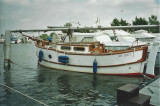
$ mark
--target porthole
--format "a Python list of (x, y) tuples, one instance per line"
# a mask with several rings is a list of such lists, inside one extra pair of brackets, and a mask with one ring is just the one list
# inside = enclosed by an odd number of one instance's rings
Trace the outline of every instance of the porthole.
[(51, 59), (52, 57), (49, 53), (48, 57)]

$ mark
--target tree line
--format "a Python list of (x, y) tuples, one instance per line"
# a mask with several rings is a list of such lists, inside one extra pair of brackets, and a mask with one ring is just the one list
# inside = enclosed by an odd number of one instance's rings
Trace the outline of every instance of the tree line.
[[(127, 21), (122, 19), (122, 17), (120, 20), (116, 18), (115, 17), (111, 23), (111, 26), (123, 26), (138, 25), (159, 25), (160, 23), (157, 17), (158, 16), (152, 15), (148, 18), (148, 20), (144, 18), (140, 17), (138, 17), (136, 16), (134, 20), (133, 19), (132, 24), (128, 22)], [(148, 29), (148, 31), (154, 33), (158, 33), (159, 31), (159, 29)], [(132, 31), (134, 30), (129, 30)]]
[[(139, 25), (159, 25), (160, 23), (160, 22), (157, 17), (158, 16), (152, 15), (147, 19), (141, 17), (137, 17), (137, 15), (134, 20), (133, 19), (132, 23), (130, 23), (125, 20), (121, 18), (121, 19), (114, 18), (112, 22), (111, 21), (111, 26), (124, 26)], [(83, 30), (78, 29), (74, 30), (74, 32), (89, 33), (94, 32), (94, 31), (87, 29)], [(49, 37), (53, 37), (53, 35), (54, 33), (49, 34), (51, 35), (43, 34), (39, 37), (42, 39), (47, 39)], [(155, 29), (148, 29), (149, 32), (155, 33), (159, 33), (159, 29), (153, 28)], [(64, 26), (67, 27), (72, 27), (72, 25), (69, 21), (68, 23), (65, 23)], [(131, 30), (126, 30), (132, 32), (136, 30), (133, 29), (129, 29)], [(61, 31), (64, 33), (65, 33), (69, 32), (66, 30)], [(139, 30), (138, 28), (137, 30)]]
[[(124, 26), (139, 25), (159, 25), (160, 23), (160, 22), (157, 17), (158, 16), (152, 15), (148, 18), (148, 20), (144, 18), (140, 17), (138, 17), (136, 16), (134, 20), (133, 19), (132, 23), (130, 23), (125, 20), (121, 18), (121, 19), (114, 18), (112, 22), (111, 21), (111, 26)], [(93, 32), (95, 31), (87, 29), (83, 30), (78, 29), (74, 30), (74, 32), (89, 33)], [(45, 40), (49, 37), (54, 37), (52, 36), (56, 33), (51, 33), (50, 35), (44, 34), (43, 33), (40, 37), (41, 39), (45, 39)], [(155, 33), (159, 33), (159, 29), (153, 28), (155, 29), (148, 29), (149, 32)], [(69, 21), (68, 23), (65, 23), (64, 26), (67, 27), (72, 27), (72, 25)], [(126, 30), (132, 32), (136, 30), (133, 29), (129, 29), (131, 30)], [(68, 30), (64, 30), (61, 32), (66, 33), (68, 32)], [(138, 28), (137, 30), (139, 30)]]

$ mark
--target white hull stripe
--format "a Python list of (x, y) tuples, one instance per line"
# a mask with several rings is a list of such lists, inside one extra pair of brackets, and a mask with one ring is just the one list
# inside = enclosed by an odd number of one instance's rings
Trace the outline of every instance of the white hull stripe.
[[(65, 65), (79, 67), (92, 67), (94, 66), (90, 66), (80, 65), (75, 65), (69, 64), (61, 63), (50, 61), (43, 59), (43, 61), (55, 64)], [(124, 64), (112, 65), (100, 66), (96, 66), (99, 67), (113, 67), (126, 65), (138, 63), (143, 62), (141, 61), (138, 61), (129, 63)]]

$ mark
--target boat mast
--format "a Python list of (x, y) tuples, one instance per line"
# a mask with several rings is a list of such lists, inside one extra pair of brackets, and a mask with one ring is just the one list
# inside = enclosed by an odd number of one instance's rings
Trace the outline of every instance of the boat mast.
[(69, 36), (69, 41), (71, 44), (72, 40), (72, 36), (73, 30), (72, 30), (69, 28), (67, 32), (67, 36)]

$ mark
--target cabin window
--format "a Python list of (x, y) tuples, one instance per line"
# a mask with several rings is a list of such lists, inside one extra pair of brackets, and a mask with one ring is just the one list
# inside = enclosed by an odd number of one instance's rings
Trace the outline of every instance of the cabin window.
[(74, 47), (74, 50), (77, 51), (85, 51), (85, 48), (83, 47)]
[(48, 57), (51, 59), (52, 57), (49, 53)]
[(61, 46), (61, 50), (70, 50), (72, 48), (69, 46)]

